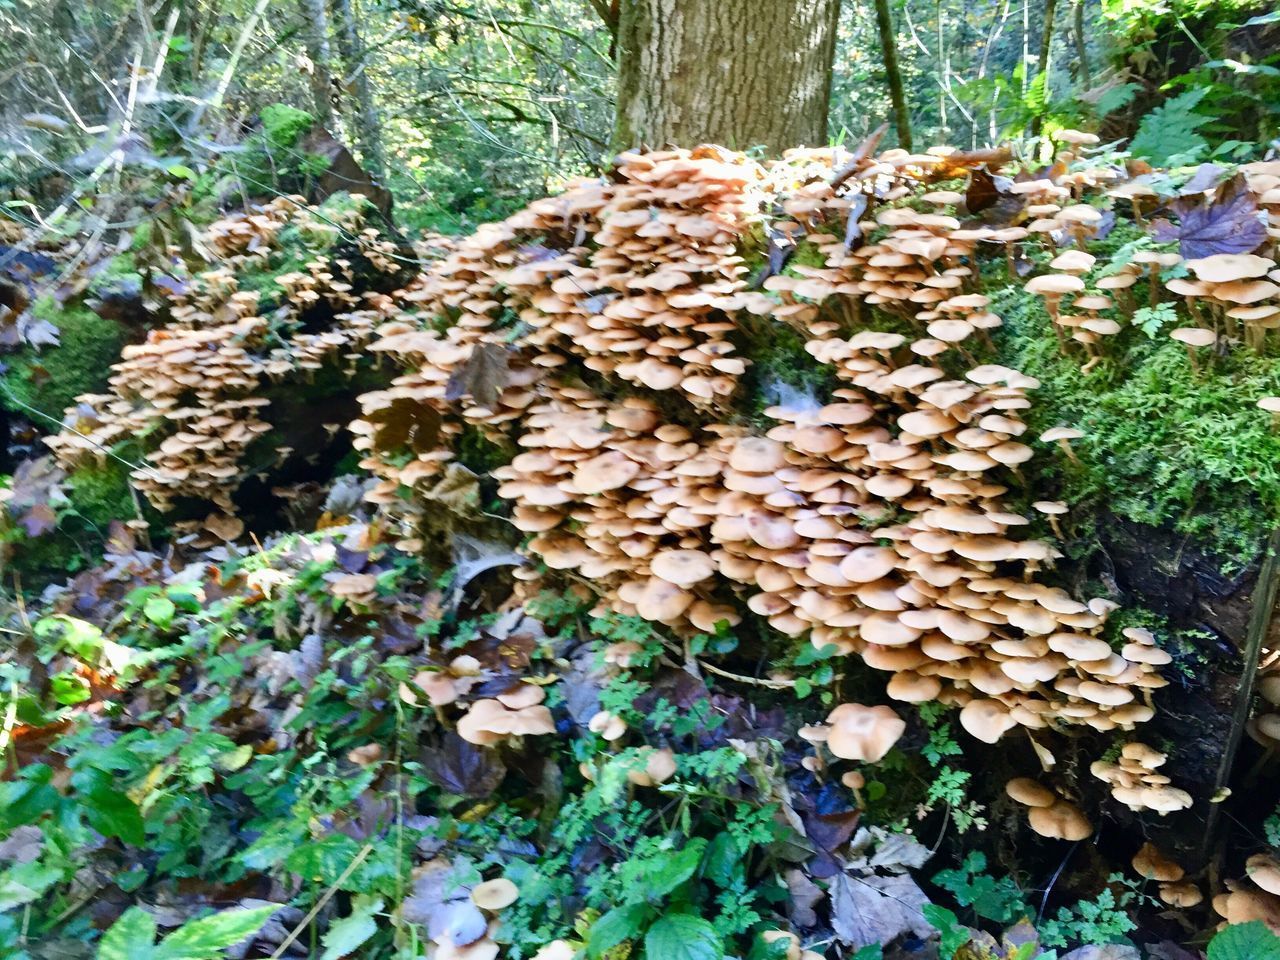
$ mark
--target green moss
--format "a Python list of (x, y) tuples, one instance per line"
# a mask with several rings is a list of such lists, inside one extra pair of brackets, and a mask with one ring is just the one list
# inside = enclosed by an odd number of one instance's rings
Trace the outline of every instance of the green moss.
[(310, 113), (282, 103), (275, 103), (263, 108), (259, 114), (264, 134), (269, 144), (275, 147), (291, 148), (314, 125), (315, 119)]
[(1094, 503), (1122, 517), (1153, 526), (1167, 525), (1199, 539), (1197, 547), (1220, 555), (1227, 566), (1249, 561), (1259, 542), (1276, 523), (1280, 496), (1280, 434), (1255, 404), (1259, 397), (1280, 394), (1280, 358), (1239, 348), (1213, 360), (1199, 376), (1193, 373), (1184, 347), (1159, 330), (1153, 339), (1129, 326), (1104, 345), (1108, 361), (1082, 374), (1079, 350), (1062, 358), (1041, 300), (1012, 286), (988, 292), (1006, 325), (997, 336), (1001, 361), (1042, 380), (1028, 417), (1034, 434), (1061, 423), (1083, 429), (1086, 437), (1072, 443), (1082, 463), (1076, 466), (1061, 456), (1036, 458), (1030, 484), (1040, 498), (1056, 487), (1056, 496), (1073, 504)]
[[(46, 320), (59, 329), (59, 344), (39, 351), (26, 350), (9, 361), (9, 371), (5, 378), (6, 392), (0, 395), (0, 402), (27, 415), (24, 404), (58, 421), (77, 395), (104, 391), (112, 364), (117, 361), (125, 341), (124, 333), (117, 323), (102, 318), (83, 306), (62, 307), (50, 296), (44, 296), (32, 306), (32, 312), (39, 319)], [(46, 421), (42, 426), (52, 426)]]
[(493, 469), (508, 464), (515, 454), (514, 450), (492, 442), (475, 426), (468, 424), (464, 428), (455, 446), (458, 461), (474, 473), (483, 476)]
[[(115, 460), (108, 460), (105, 464), (79, 468), (71, 473), (65, 482), (64, 491), (69, 499), (74, 513), (85, 522), (103, 530), (114, 520), (128, 519), (136, 513), (128, 482), (129, 468)], [(133, 444), (116, 452), (123, 459), (133, 461), (141, 456), (141, 451)]]

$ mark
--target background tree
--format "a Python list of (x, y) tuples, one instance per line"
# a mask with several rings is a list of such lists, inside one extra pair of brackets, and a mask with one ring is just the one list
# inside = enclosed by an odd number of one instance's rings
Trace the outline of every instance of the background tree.
[(738, 149), (761, 145), (775, 151), (793, 145), (825, 143), (839, 0), (740, 0), (731, 4), (718, 0), (623, 0), (618, 36), (619, 76), (614, 143), (621, 146), (718, 142)]

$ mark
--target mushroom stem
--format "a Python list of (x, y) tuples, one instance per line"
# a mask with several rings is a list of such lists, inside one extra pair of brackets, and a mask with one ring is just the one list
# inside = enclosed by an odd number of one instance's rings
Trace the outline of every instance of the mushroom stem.
[(1149, 307), (1154, 308), (1158, 305), (1159, 299), (1159, 268), (1157, 263), (1152, 263), (1148, 265), (1149, 275)]
[(1057, 517), (1053, 515), (1049, 515), (1048, 520), (1055, 537), (1063, 541), (1065, 538)]
[(1139, 199), (1135, 196), (1130, 198), (1132, 211), (1135, 224), (1139, 226), (1146, 225), (1141, 212)]
[(1077, 465), (1081, 465), (1081, 461), (1077, 457), (1068, 441), (1066, 439), (1057, 441), (1060, 448), (1065, 454), (1071, 462)]
[(1186, 347), (1187, 354), (1191, 367), (1193, 376), (1198, 377), (1200, 373), (1198, 362), (1195, 355), (1195, 349), (1191, 344), (1187, 344)]
[(1225, 306), (1221, 303), (1214, 301), (1212, 309), (1216, 311), (1222, 318), (1224, 328), (1228, 337), (1234, 339), (1238, 338), (1238, 329), (1234, 319), (1227, 312)]
[(1059, 352), (1064, 358), (1067, 354), (1067, 346), (1064, 334), (1059, 321), (1060, 311), (1059, 307), (1060, 295), (1048, 294), (1046, 298), (1046, 308), (1051, 318), (1051, 322), (1058, 342)]

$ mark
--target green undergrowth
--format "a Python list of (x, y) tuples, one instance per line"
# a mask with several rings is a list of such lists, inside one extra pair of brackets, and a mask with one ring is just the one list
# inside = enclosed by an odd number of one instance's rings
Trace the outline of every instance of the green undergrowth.
[(125, 340), (124, 332), (116, 322), (104, 319), (82, 304), (61, 306), (49, 295), (36, 300), (31, 309), (37, 319), (47, 321), (58, 329), (59, 344), (38, 350), (28, 348), (5, 360), (8, 370), (4, 377), (4, 390), (0, 392), (0, 404), (31, 418), (33, 408), (45, 417), (37, 417), (41, 430), (48, 430), (56, 423), (78, 395), (103, 391), (106, 387), (111, 365), (117, 360)]

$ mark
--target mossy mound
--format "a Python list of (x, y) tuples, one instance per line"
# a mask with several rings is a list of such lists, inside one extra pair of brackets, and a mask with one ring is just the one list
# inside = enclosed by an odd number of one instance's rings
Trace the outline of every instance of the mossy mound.
[(54, 325), (59, 331), (59, 345), (38, 350), (29, 348), (6, 360), (9, 370), (4, 379), (5, 390), (0, 395), (0, 406), (38, 421), (45, 430), (61, 421), (64, 412), (80, 394), (99, 393), (106, 388), (111, 366), (118, 358), (127, 338), (124, 330), (117, 322), (103, 318), (83, 304), (59, 305), (52, 296), (46, 295), (35, 302), (31, 309), (35, 316)]

